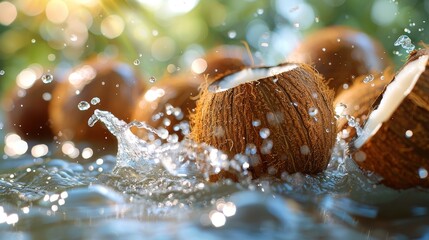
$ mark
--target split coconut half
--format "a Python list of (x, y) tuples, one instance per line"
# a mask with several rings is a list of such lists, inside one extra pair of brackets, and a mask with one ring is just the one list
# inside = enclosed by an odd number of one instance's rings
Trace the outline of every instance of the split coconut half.
[(428, 123), (429, 117), (429, 50), (420, 50), (412, 53), (407, 62), (397, 74), (374, 104), (373, 109), (363, 127), (362, 134), (354, 139), (351, 146), (354, 153), (354, 158), (361, 168), (376, 173), (382, 177), (382, 183), (388, 186), (396, 188), (408, 188), (418, 186), (429, 187), (429, 127)]
[(299, 172), (313, 174), (323, 171), (328, 164), (335, 139), (335, 121), (333, 111), (333, 94), (324, 83), (322, 76), (318, 74), (309, 65), (288, 63), (273, 67), (262, 67), (245, 69), (218, 79), (203, 90), (197, 104), (196, 110), (191, 120), (191, 137), (194, 141), (211, 145), (227, 153), (232, 157), (236, 154), (246, 154), (250, 160), (248, 170), (252, 173), (252, 177), (256, 178), (266, 175), (280, 176), (284, 172), (292, 173)]

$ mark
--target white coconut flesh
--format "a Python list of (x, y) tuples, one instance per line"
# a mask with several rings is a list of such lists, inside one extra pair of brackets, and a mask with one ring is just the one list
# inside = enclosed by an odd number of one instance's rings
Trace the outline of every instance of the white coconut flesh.
[(208, 90), (213, 93), (222, 92), (235, 87), (242, 84), (255, 81), (266, 78), (274, 76), (281, 73), (291, 71), (299, 66), (296, 64), (290, 64), (286, 65), (267, 68), (256, 68), (254, 69), (250, 68), (244, 69), (240, 71), (227, 76), (220, 80), (213, 83), (209, 86)]
[(405, 98), (411, 92), (420, 76), (425, 70), (429, 56), (425, 55), (407, 64), (396, 76), (393, 82), (388, 85), (378, 106), (369, 116), (363, 128), (362, 134), (354, 141), (354, 146), (358, 149), (364, 145), (380, 128), (384, 122), (388, 121), (394, 112)]

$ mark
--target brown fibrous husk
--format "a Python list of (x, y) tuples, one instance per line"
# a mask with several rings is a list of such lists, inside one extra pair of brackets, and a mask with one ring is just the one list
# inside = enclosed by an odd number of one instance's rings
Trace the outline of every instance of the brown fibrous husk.
[[(367, 157), (362, 161), (357, 161), (357, 164), (363, 169), (377, 174), (382, 177), (381, 183), (394, 188), (402, 189), (420, 186), (421, 187), (429, 187), (429, 177), (419, 176), (419, 171), (423, 169), (429, 171), (429, 126), (428, 122), (429, 116), (429, 61), (425, 70), (420, 76), (415, 86), (394, 112), (389, 121), (383, 123), (380, 129), (359, 149), (353, 149), (354, 155), (359, 154), (361, 159), (363, 154)], [(429, 49), (424, 49), (411, 53), (407, 62), (404, 66), (424, 55), (429, 55)], [(381, 94), (379, 98), (373, 105), (374, 109), (378, 108), (379, 103), (383, 97)], [(405, 134), (407, 130), (411, 130), (413, 134), (412, 137), (407, 138)]]
[[(246, 152), (246, 146), (253, 143), (257, 149), (257, 154), (251, 157), (250, 170), (254, 179), (269, 174), (279, 176), (284, 172), (292, 173), (299, 172), (311, 174), (321, 173), (327, 166), (335, 139), (335, 122), (333, 112), (333, 94), (323, 82), (322, 77), (307, 64), (299, 64), (295, 69), (255, 81), (244, 83), (225, 91), (214, 93), (204, 88), (198, 101), (195, 113), (191, 117), (191, 138), (195, 141), (200, 143), (204, 142), (225, 152), (231, 157), (236, 154)], [(224, 172), (211, 178), (215, 180), (221, 178), (233, 178), (229, 172)], [(264, 128), (268, 128), (270, 132), (268, 139), (262, 139), (259, 131)], [(272, 140), (272, 147), (269, 152), (261, 150), (263, 145)], [(315, 118), (309, 116), (309, 108), (316, 108), (319, 112)], [(251, 123), (256, 120), (261, 121), (258, 127)]]

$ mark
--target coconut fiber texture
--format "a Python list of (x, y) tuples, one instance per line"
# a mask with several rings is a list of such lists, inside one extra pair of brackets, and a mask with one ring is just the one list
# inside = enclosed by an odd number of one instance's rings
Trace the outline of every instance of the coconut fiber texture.
[[(204, 142), (228, 153), (230, 157), (238, 153), (246, 153), (250, 155), (250, 168), (253, 178), (258, 178), (269, 173), (278, 176), (283, 172), (293, 173), (298, 172), (313, 174), (323, 171), (328, 164), (335, 139), (335, 123), (333, 111), (333, 94), (323, 82), (322, 76), (318, 74), (308, 65), (299, 63), (297, 68), (273, 76), (242, 84), (222, 92), (213, 93), (204, 88), (198, 101), (195, 113), (191, 120), (191, 138), (198, 142)], [(270, 130), (269, 136), (263, 139), (260, 134), (265, 128)], [(309, 109), (312, 110), (313, 116), (309, 115)], [(317, 109), (317, 114), (314, 115), (314, 109)], [(259, 120), (261, 124), (253, 124)]]
[[(429, 118), (429, 62), (426, 62), (426, 69), (420, 76), (416, 84), (410, 93), (394, 112), (389, 121), (383, 123), (381, 127), (376, 134), (369, 139), (359, 150), (366, 154), (365, 160), (357, 162), (360, 167), (366, 170), (377, 173), (383, 178), (381, 182), (388, 186), (400, 189), (408, 188), (418, 186), (429, 187), (429, 177), (419, 176), (419, 170), (423, 170), (429, 171), (429, 126), (427, 122)], [(419, 50), (411, 54), (407, 63), (417, 60), (420, 56), (429, 55), (429, 50)], [(413, 133), (412, 137), (407, 138), (405, 134), (407, 130), (411, 130)], [(382, 96), (380, 96), (379, 100), (374, 103), (373, 108), (377, 108)]]

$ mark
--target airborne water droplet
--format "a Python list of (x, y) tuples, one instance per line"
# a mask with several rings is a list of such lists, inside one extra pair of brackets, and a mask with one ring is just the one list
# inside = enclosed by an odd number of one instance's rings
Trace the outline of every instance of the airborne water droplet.
[(339, 117), (342, 116), (344, 111), (347, 107), (347, 105), (343, 103), (339, 103), (339, 104), (335, 106), (335, 115)]
[(139, 59), (135, 59), (137, 60), (134, 60), (134, 65), (137, 65), (135, 66), (140, 65), (140, 63), (141, 63)]
[(259, 133), (261, 138), (265, 139), (268, 138), (270, 134), (270, 130), (267, 128), (262, 128)]
[(261, 121), (259, 120), (254, 120), (253, 122), (252, 120), (252, 125), (256, 127), (260, 126), (261, 125)]
[(428, 172), (425, 168), (421, 167), (418, 171), (419, 171), (419, 177), (422, 179), (426, 178), (428, 176)]
[(371, 74), (369, 75), (367, 75), (363, 80), (364, 83), (368, 83), (373, 81), (374, 80), (374, 76)]
[(247, 144), (246, 146), (245, 153), (248, 155), (255, 155), (257, 151), (257, 147), (253, 144), (249, 143), (251, 144)]
[(233, 30), (230, 30), (228, 33), (228, 37), (231, 39), (233, 39), (237, 36), (237, 32)]
[(406, 35), (400, 35), (396, 41), (395, 40), (394, 46), (400, 46), (405, 49), (407, 53), (409, 53), (414, 50), (415, 46), (412, 43), (411, 39)]
[(81, 101), (78, 105), (78, 109), (82, 111), (88, 110), (90, 108), (90, 104), (89, 103), (85, 101)]
[(157, 79), (153, 76), (152, 75), (149, 79), (150, 84), (151, 83), (154, 83), (156, 80)]
[(101, 100), (99, 99), (101, 98), (95, 97), (91, 99), (91, 103), (92, 105), (96, 105), (96, 104), (100, 103)]
[(411, 138), (413, 136), (413, 132), (411, 130), (407, 130), (405, 133), (406, 138)]
[(318, 113), (318, 109), (314, 107), (310, 107), (308, 111), (308, 112), (311, 117), (315, 117)]
[(44, 74), (41, 78), (42, 82), (46, 84), (51, 83), (53, 80), (53, 75), (49, 74)]
[(73, 34), (70, 36), (70, 40), (74, 42), (76, 42), (78, 39), (77, 35)]
[(4, 70), (0, 70), (0, 76), (2, 76), (6, 73), (5, 72)]

